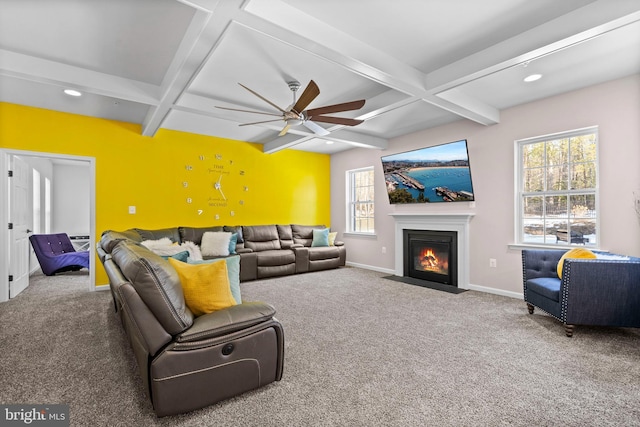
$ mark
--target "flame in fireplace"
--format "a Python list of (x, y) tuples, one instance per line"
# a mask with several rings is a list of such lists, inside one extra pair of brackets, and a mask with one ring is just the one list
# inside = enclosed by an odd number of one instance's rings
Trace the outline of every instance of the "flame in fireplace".
[(420, 264), (423, 269), (428, 270), (438, 270), (440, 269), (439, 265), (440, 261), (434, 252), (430, 249), (423, 249), (420, 255)]
[(448, 274), (449, 266), (449, 261), (447, 256), (442, 257), (442, 255), (438, 256), (438, 252), (429, 248), (420, 249), (420, 252), (414, 260), (414, 269), (421, 271), (429, 271), (440, 274)]

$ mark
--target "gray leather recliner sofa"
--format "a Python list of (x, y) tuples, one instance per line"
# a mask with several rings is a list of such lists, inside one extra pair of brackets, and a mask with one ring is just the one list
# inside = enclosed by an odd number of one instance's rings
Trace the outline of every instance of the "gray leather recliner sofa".
[(282, 326), (274, 316), (276, 311), (271, 305), (260, 302), (247, 302), (197, 317), (186, 306), (179, 277), (169, 262), (140, 244), (139, 240), (154, 237), (178, 237), (177, 229), (148, 231), (104, 232), (96, 250), (108, 276), (115, 306), (136, 358), (140, 375), (157, 416), (173, 415), (201, 408), (281, 379), (283, 370), (284, 350), (284, 335)]
[(346, 265), (346, 247), (342, 241), (335, 241), (334, 246), (322, 247), (312, 247), (313, 229), (324, 229), (323, 225), (306, 226), (293, 224), (289, 225), (220, 226), (204, 227), (176, 227), (153, 230), (135, 228), (121, 232), (115, 231), (108, 231), (110, 238), (124, 238), (139, 242), (146, 240), (156, 240), (166, 237), (177, 243), (192, 242), (200, 246), (204, 232), (225, 231), (239, 233), (236, 250), (240, 258), (240, 280), (244, 281), (337, 268)]

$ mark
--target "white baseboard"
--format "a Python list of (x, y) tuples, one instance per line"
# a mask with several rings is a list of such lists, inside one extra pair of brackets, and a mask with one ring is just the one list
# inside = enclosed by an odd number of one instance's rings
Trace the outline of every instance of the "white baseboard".
[(94, 290), (99, 291), (106, 291), (110, 290), (110, 285), (108, 284), (104, 285), (96, 285)]
[(395, 270), (391, 269), (382, 268), (364, 264), (350, 262), (346, 262), (347, 267), (348, 266), (355, 267), (365, 269), (379, 272), (384, 273), (391, 275), (395, 275)]
[(468, 288), (470, 290), (499, 295), (517, 299), (523, 299), (523, 293), (508, 291), (493, 288), (482, 286), (470, 284)]
[[(476, 291), (481, 292), (499, 295), (517, 299), (523, 299), (523, 293), (502, 290), (488, 287), (470, 284), (467, 290), (472, 290)], [(356, 267), (388, 274), (391, 275), (395, 275), (395, 270), (391, 269), (382, 268), (369, 265), (351, 262), (346, 262), (346, 266)]]

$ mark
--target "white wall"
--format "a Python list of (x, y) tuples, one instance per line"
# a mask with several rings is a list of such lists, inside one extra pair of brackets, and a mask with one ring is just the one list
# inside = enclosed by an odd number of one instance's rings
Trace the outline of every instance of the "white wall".
[[(40, 204), (42, 212), (41, 219), (39, 226), (40, 233), (45, 233), (45, 218), (44, 214), (45, 206), (45, 179), (53, 180), (53, 165), (50, 159), (41, 157), (19, 156), (24, 160), (34, 169), (36, 169), (40, 174), (40, 182), (39, 184), (41, 189), (40, 196)], [(34, 223), (32, 229), (36, 228)]]
[(76, 235), (89, 235), (90, 229), (90, 168), (88, 162), (74, 162), (75, 164), (58, 164), (54, 163), (52, 189), (52, 216), (51, 233), (66, 233), (71, 236)]
[[(45, 233), (45, 217), (44, 213), (45, 209), (45, 179), (49, 178), (50, 182), (53, 178), (53, 166), (50, 159), (37, 157), (25, 156), (20, 156), (20, 158), (24, 160), (34, 169), (40, 173), (40, 183), (31, 183), (34, 185), (39, 185), (41, 189), (40, 196), (40, 204), (41, 208), (40, 223), (38, 228), (34, 222), (29, 228), (35, 231), (37, 227), (40, 233)], [(31, 245), (29, 245), (30, 252), (29, 257), (29, 268), (30, 274), (36, 271), (40, 267), (34, 251)]]
[[(331, 159), (332, 229), (341, 232), (339, 237), (347, 244), (347, 261), (384, 270), (394, 270), (394, 221), (389, 212), (475, 212), (470, 229), (470, 281), (472, 285), (489, 288), (497, 293), (522, 293), (521, 251), (509, 249), (508, 245), (514, 242), (514, 140), (576, 129), (595, 125), (599, 126), (600, 248), (629, 255), (640, 256), (640, 223), (634, 211), (633, 194), (640, 186), (640, 74), (628, 77), (501, 111), (500, 123), (487, 127), (465, 120), (392, 139), (387, 150), (355, 149), (333, 155)], [(468, 202), (425, 205), (390, 205), (387, 198), (380, 157), (413, 149), (455, 141), (467, 138), (476, 203), (474, 207)], [(376, 238), (345, 235), (345, 173), (348, 169), (375, 166)], [(489, 268), (489, 258), (497, 259), (497, 268)]]

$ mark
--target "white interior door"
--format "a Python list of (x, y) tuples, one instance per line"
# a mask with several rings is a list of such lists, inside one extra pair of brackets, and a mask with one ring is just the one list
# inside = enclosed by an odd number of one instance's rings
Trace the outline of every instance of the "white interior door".
[(31, 168), (26, 162), (16, 156), (10, 156), (10, 168), (12, 175), (9, 179), (10, 202), (9, 221), (13, 226), (9, 231), (10, 250), (9, 273), (12, 278), (9, 284), (9, 298), (13, 298), (25, 289), (29, 284), (29, 236), (32, 217), (32, 201), (30, 196), (31, 190)]

